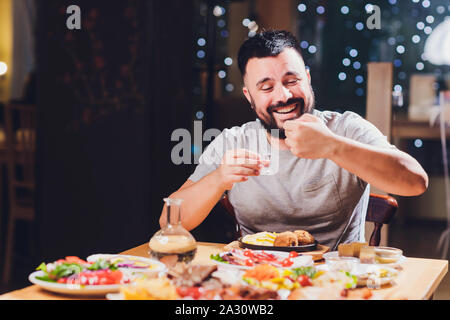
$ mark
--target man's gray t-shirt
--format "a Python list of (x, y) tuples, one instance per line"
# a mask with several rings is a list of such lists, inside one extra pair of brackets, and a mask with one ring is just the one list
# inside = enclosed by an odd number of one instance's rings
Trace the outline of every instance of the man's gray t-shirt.
[[(300, 229), (309, 231), (320, 243), (335, 249), (339, 243), (358, 241), (364, 241), (364, 224), (370, 192), (370, 186), (360, 178), (327, 159), (306, 159), (295, 156), (288, 150), (271, 149), (265, 134), (265, 130), (258, 119), (243, 125), (226, 129), (210, 143), (199, 159), (199, 163), (189, 179), (195, 182), (219, 167), (224, 152), (231, 149), (247, 149), (260, 153), (269, 153), (271, 157), (271, 174), (250, 177), (247, 181), (234, 184), (233, 188), (227, 193), (244, 235), (263, 231), (280, 232)], [(376, 127), (355, 113), (347, 111), (342, 114), (335, 112), (314, 110), (313, 114), (323, 120), (330, 130), (336, 134), (370, 145), (386, 148), (395, 148)]]

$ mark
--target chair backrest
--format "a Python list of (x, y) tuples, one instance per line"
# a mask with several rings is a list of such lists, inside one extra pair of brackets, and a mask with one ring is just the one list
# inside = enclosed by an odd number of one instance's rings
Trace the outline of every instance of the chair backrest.
[[(370, 194), (370, 196), (366, 218), (366, 221), (374, 223), (374, 229), (372, 233), (370, 238), (369, 245), (374, 246), (378, 246), (380, 242), (380, 238), (381, 230), (383, 224), (388, 224), (392, 219), (398, 207), (397, 201), (391, 196), (374, 194)], [(238, 222), (233, 208), (227, 196), (225, 194), (220, 201), (228, 213), (233, 217), (235, 223), (236, 231), (236, 238), (242, 237), (242, 232)]]
[[(33, 192), (35, 185), (35, 161), (36, 139), (36, 106), (32, 105), (12, 104), (7, 104), (5, 107), (5, 131), (6, 143), (9, 193), (10, 205), (14, 206), (17, 202), (22, 200), (18, 195), (18, 189), (24, 190), (25, 189), (29, 192)], [(32, 200), (34, 195), (31, 195), (26, 198)]]
[(380, 242), (381, 229), (384, 224), (389, 224), (392, 219), (398, 208), (398, 204), (395, 198), (391, 196), (387, 195), (372, 194), (370, 195), (367, 213), (366, 216), (366, 221), (374, 223), (374, 229), (372, 233), (369, 241), (369, 245), (374, 246), (378, 246)]

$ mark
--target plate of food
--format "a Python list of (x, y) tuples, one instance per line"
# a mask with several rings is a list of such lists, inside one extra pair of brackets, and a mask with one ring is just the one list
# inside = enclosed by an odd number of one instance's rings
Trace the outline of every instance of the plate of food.
[(394, 280), (398, 277), (399, 271), (389, 266), (376, 264), (363, 264), (358, 261), (358, 259), (351, 257), (339, 257), (332, 252), (330, 252), (331, 255), (326, 256), (326, 263), (317, 267), (319, 270), (328, 271), (340, 271), (347, 272), (355, 276), (357, 280), (357, 287), (365, 286), (372, 289), (378, 289), (382, 286), (388, 284), (392, 284)]
[(221, 265), (205, 265), (179, 264), (160, 277), (149, 279), (139, 279), (131, 285), (123, 286), (119, 293), (110, 293), (105, 296), (110, 300), (267, 300), (326, 299), (373, 299), (372, 290), (364, 287), (361, 293), (357, 287), (357, 277), (347, 272), (322, 270), (315, 266), (308, 266), (296, 268), (280, 268), (266, 264), (257, 265), (249, 269), (244, 270), (225, 267)]
[(275, 232), (261, 232), (245, 236), (238, 239), (240, 247), (256, 250), (266, 250), (269, 248), (274, 251), (281, 251), (292, 252), (290, 251), (302, 252), (313, 251), (317, 249), (318, 242), (307, 230), (297, 230), (293, 231), (287, 231), (279, 233)]
[(372, 289), (379, 289), (382, 285), (393, 284), (395, 279), (398, 277), (399, 273), (396, 269), (390, 267), (379, 265), (373, 265), (361, 264), (353, 270), (353, 274), (357, 277), (358, 281), (358, 286), (366, 286)]
[(302, 255), (294, 251), (288, 252), (265, 250), (239, 249), (233, 249), (228, 251), (222, 252), (209, 257), (216, 263), (223, 266), (233, 267), (239, 269), (250, 269), (257, 265), (267, 264), (273, 266), (281, 268), (295, 268), (299, 267), (312, 266), (314, 262), (312, 257), (308, 255)]
[[(158, 261), (154, 260), (136, 257), (139, 261), (142, 270), (136, 272), (137, 264), (129, 263), (129, 265), (122, 264), (118, 261), (109, 260), (101, 257), (87, 261), (74, 256), (69, 256), (50, 263), (41, 263), (35, 271), (29, 275), (29, 281), (43, 289), (57, 293), (86, 296), (95, 295), (104, 295), (111, 292), (118, 292), (121, 286), (131, 284), (137, 279), (156, 276), (165, 269), (164, 265)], [(146, 270), (152, 270), (151, 273)]]

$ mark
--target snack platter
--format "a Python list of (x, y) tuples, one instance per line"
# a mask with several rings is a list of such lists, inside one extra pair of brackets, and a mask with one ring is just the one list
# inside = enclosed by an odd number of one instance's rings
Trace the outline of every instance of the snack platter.
[[(314, 243), (306, 245), (296, 246), (269, 246), (270, 250), (276, 251), (280, 251), (291, 252), (289, 251), (304, 252), (313, 251), (317, 249), (318, 242), (314, 240)], [(268, 246), (266, 245), (262, 245), (254, 244), (243, 242), (242, 238), (239, 238), (238, 240), (242, 248), (246, 248), (256, 250), (267, 250)]]
[(279, 233), (275, 232), (268, 232), (266, 231), (244, 236), (238, 239), (239, 244), (241, 248), (246, 248), (256, 250), (262, 250), (285, 251), (289, 252), (293, 251), (300, 252), (305, 252), (317, 250), (318, 241), (308, 232), (304, 230), (296, 230), (292, 232), (288, 231)]
[(314, 249), (320, 245), (317, 240), (305, 230), (296, 230), (292, 232), (262, 232), (245, 236), (222, 248), (221, 252), (210, 254), (208, 263), (198, 264), (179, 262), (169, 267), (157, 260), (133, 255), (101, 254), (94, 254), (84, 260), (74, 256), (69, 256), (50, 263), (42, 263), (29, 277), (30, 281), (41, 288), (55, 293), (81, 296), (100, 295), (113, 300), (139, 300), (143, 299), (160, 300), (231, 300), (235, 299), (254, 300), (265, 299), (276, 300), (319, 299), (378, 299), (377, 290), (385, 286), (392, 286), (402, 270), (397, 266), (403, 262), (402, 250), (394, 248), (369, 246), (365, 243), (339, 244), (338, 251), (321, 254), (325, 260), (324, 264), (315, 264)]

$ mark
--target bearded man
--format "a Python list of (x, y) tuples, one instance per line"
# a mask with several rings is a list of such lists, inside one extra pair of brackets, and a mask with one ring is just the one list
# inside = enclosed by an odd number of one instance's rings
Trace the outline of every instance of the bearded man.
[[(244, 235), (263, 231), (280, 232), (291, 230), (308, 230), (320, 243), (335, 249), (339, 243), (364, 241), (364, 225), (371, 185), (392, 194), (404, 196), (413, 196), (422, 194), (428, 186), (428, 176), (416, 160), (389, 143), (384, 135), (372, 124), (353, 112), (343, 113), (314, 110), (314, 95), (311, 85), (311, 77), (302, 57), (298, 40), (290, 32), (273, 30), (257, 34), (243, 43), (238, 53), (238, 64), (243, 77), (243, 92), (256, 116), (256, 120), (223, 131), (204, 151), (194, 172), (188, 179), (171, 197), (184, 199), (182, 225), (190, 231), (202, 222), (226, 192), (239, 224)], [(164, 224), (166, 211), (164, 207), (159, 224)]]

